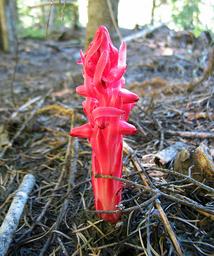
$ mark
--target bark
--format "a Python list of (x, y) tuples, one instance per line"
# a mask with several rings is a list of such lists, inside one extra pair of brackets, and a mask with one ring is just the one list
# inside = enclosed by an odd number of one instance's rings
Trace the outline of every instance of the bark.
[[(90, 41), (93, 39), (95, 32), (100, 25), (105, 25), (108, 29), (114, 41), (114, 36), (116, 39), (116, 31), (114, 23), (112, 16), (114, 17), (116, 25), (118, 24), (118, 18), (117, 20), (118, 10), (118, 6), (119, 0), (89, 0), (88, 5), (88, 22), (86, 32), (86, 42), (85, 46), (87, 47)], [(108, 1), (109, 1), (112, 8), (109, 8)]]
[(11, 0), (0, 0), (0, 49), (7, 52), (15, 52), (16, 41), (15, 28), (15, 23), (16, 17), (15, 13), (16, 7), (16, 2)]

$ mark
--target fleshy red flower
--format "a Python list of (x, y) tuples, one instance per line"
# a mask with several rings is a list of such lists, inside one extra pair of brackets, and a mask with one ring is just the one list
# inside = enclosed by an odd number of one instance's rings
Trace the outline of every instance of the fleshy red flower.
[[(135, 103), (138, 99), (138, 96), (124, 88), (125, 82), (123, 75), (126, 70), (126, 44), (123, 42), (120, 47), (119, 51), (114, 47), (110, 38), (108, 31), (104, 26), (100, 26), (97, 31), (94, 38), (85, 54), (81, 53), (81, 59), (79, 63), (83, 65), (83, 70), (84, 84), (77, 87), (76, 92), (87, 99), (82, 103), (84, 111), (88, 119), (88, 123), (72, 129), (70, 135), (88, 139), (92, 147), (92, 181), (96, 210), (117, 210), (121, 200), (122, 188), (121, 182), (113, 179), (99, 178), (94, 177), (98, 174), (115, 176), (120, 178), (122, 175), (122, 159), (123, 135), (130, 135), (136, 133), (136, 128), (127, 122), (129, 114)], [(113, 223), (119, 220), (121, 214), (109, 214), (103, 213), (98, 215), (105, 220)]]

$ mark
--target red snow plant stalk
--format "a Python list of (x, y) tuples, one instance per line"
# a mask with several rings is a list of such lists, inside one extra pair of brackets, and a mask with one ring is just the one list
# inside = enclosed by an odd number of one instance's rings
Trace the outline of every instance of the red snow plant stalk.
[[(138, 100), (138, 96), (124, 88), (125, 82), (123, 75), (126, 70), (126, 44), (123, 42), (120, 47), (119, 51), (114, 47), (110, 38), (108, 31), (104, 26), (100, 26), (97, 31), (94, 38), (85, 54), (81, 53), (81, 59), (80, 63), (83, 67), (84, 84), (77, 87), (75, 92), (86, 98), (82, 105), (88, 121), (85, 125), (71, 129), (70, 135), (88, 139), (92, 147), (92, 181), (96, 210), (101, 210), (105, 211), (112, 210), (117, 210), (121, 200), (122, 186), (121, 182), (113, 179), (100, 178), (96, 178), (96, 174), (109, 175), (121, 178), (122, 174), (122, 159), (123, 135), (130, 135), (136, 133), (136, 128), (127, 122), (128, 116), (134, 104)], [(105, 220), (114, 223), (118, 221), (120, 217), (120, 213), (114, 213), (110, 214), (102, 213), (98, 215)]]

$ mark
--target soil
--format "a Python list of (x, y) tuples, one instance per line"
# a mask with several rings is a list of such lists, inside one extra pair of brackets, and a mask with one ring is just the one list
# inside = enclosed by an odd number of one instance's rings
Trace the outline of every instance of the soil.
[[(128, 42), (127, 71), (125, 76), (127, 87), (139, 95), (140, 99), (133, 111), (129, 121), (138, 128), (138, 133), (134, 136), (125, 137), (125, 141), (129, 146), (128, 154), (124, 153), (124, 172), (123, 209), (127, 209), (122, 216), (121, 221), (114, 226), (99, 219), (94, 211), (93, 197), (90, 179), (91, 167), (91, 148), (86, 140), (69, 138), (68, 134), (71, 127), (79, 125), (86, 121), (81, 105), (83, 99), (75, 93), (75, 87), (83, 82), (80, 65), (75, 64), (79, 58), (79, 51), (82, 47), (81, 40), (57, 41), (38, 41), (27, 39), (19, 39), (17, 55), (0, 53), (0, 174), (0, 223), (4, 219), (12, 200), (14, 191), (18, 188), (25, 174), (32, 173), (36, 178), (36, 184), (30, 196), (17, 230), (9, 249), (8, 255), (19, 256), (66, 255), (98, 255), (102, 256), (113, 255), (179, 255), (179, 247), (184, 255), (214, 255), (214, 237), (213, 170), (205, 168), (199, 179), (187, 172), (194, 169), (194, 157), (186, 169), (174, 174), (174, 159), (162, 166), (157, 166), (154, 162), (155, 154), (177, 142), (181, 142), (187, 144), (191, 157), (198, 145), (205, 144), (209, 155), (209, 161), (213, 163), (214, 151), (214, 82), (211, 44), (204, 34), (197, 38), (187, 32), (174, 32), (164, 25), (146, 35)], [(145, 205), (141, 206), (145, 201), (149, 200), (157, 189), (159, 194), (154, 200)], [(150, 191), (143, 190), (147, 179)], [(203, 170), (197, 167), (196, 172)]]

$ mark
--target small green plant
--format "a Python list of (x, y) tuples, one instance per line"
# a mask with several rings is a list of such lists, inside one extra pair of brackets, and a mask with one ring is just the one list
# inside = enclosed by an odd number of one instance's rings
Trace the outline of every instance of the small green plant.
[(20, 37), (28, 37), (36, 39), (42, 39), (46, 38), (47, 34), (50, 35), (58, 33), (58, 34), (62, 33), (66, 29), (71, 29), (74, 27), (78, 26), (78, 6), (76, 2), (69, 3), (63, 4), (59, 3), (52, 5), (47, 2), (36, 5), (32, 4), (31, 6), (28, 1), (23, 0), (23, 1), (19, 0), (17, 1), (18, 19), (18, 29)]
[(176, 25), (180, 28), (186, 30), (190, 30), (197, 35), (204, 29), (201, 25), (200, 22), (199, 16), (200, 12), (199, 5), (201, 1), (202, 0), (184, 0), (186, 1), (171, 0), (172, 5), (173, 9), (172, 18)]
[(25, 28), (23, 29), (24, 28), (20, 29), (20, 37), (25, 38), (40, 39), (44, 39), (45, 37), (45, 31), (44, 29), (34, 28)]

